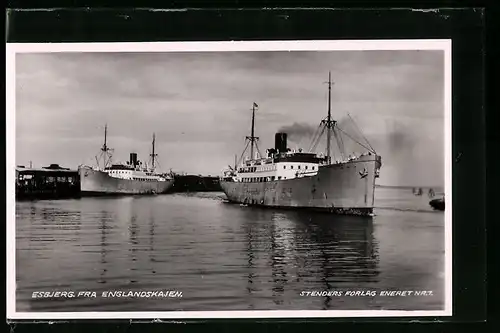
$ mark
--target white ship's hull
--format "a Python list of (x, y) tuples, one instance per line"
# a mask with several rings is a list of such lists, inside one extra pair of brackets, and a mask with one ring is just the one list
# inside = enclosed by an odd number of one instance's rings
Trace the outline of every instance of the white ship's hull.
[(370, 215), (373, 211), (374, 201), (375, 182), (377, 171), (380, 167), (380, 157), (373, 155), (366, 155), (356, 160), (342, 164), (334, 164), (320, 167), (318, 172), (315, 176), (256, 183), (237, 182), (221, 179), (221, 187), (230, 201), (244, 204), (285, 208), (303, 208), (326, 211), (341, 214)]
[(106, 172), (95, 170), (89, 167), (80, 167), (79, 169), (81, 192), (82, 195), (90, 195), (135, 194), (159, 194), (167, 192), (172, 186), (174, 181), (169, 179), (165, 181), (143, 181), (117, 178), (109, 176)]

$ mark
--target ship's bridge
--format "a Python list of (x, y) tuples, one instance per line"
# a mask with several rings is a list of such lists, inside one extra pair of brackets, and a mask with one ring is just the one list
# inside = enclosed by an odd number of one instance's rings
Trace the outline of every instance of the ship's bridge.
[(131, 165), (119, 164), (113, 164), (110, 166), (105, 168), (105, 170), (132, 170), (136, 169)]
[(244, 163), (244, 166), (250, 167), (251, 166), (270, 164), (282, 162), (296, 162), (321, 164), (327, 161), (323, 154), (304, 152), (302, 150), (294, 151), (289, 151), (285, 153), (276, 153), (268, 151), (268, 157), (264, 158), (259, 158), (253, 159), (247, 158)]
[(279, 154), (275, 155), (273, 159), (274, 163), (285, 162), (296, 162), (320, 164), (326, 161), (325, 157), (322, 156), (315, 153), (311, 153), (298, 151), (298, 152), (293, 151), (283, 154)]

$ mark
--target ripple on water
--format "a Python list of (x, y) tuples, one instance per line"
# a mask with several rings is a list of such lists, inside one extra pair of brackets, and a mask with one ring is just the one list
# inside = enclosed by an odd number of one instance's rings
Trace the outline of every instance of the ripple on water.
[[(397, 201), (398, 192), (378, 198), (377, 217), (365, 218), (243, 207), (225, 203), (223, 193), (204, 193), (199, 194), (117, 198), (84, 198), (75, 200), (16, 202), (17, 309), (29, 311), (140, 311), (302, 309), (369, 309), (438, 310), (443, 308), (444, 227), (442, 213), (428, 212), (423, 200), (412, 202), (412, 196)], [(30, 298), (33, 291), (69, 290), (111, 291), (112, 290), (178, 290), (183, 292), (183, 298), (167, 299), (82, 298), (51, 300)], [(411, 288), (427, 290), (431, 285), (436, 296), (416, 298), (373, 297), (315, 298), (299, 296), (301, 291), (328, 290), (337, 288), (406, 289)]]

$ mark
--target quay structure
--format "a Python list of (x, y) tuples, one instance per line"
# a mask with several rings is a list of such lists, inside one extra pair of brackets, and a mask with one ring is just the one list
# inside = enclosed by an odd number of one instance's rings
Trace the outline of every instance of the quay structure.
[(62, 167), (57, 164), (51, 164), (50, 166), (39, 168), (28, 168), (22, 165), (16, 167), (16, 182), (15, 191), (16, 199), (48, 199), (80, 197), (80, 179), (77, 170)]
[[(81, 191), (80, 176), (77, 169), (64, 168), (56, 164), (51, 164), (50, 166), (39, 168), (26, 167), (22, 165), (16, 166), (16, 183), (15, 190), (16, 200), (51, 199), (56, 199), (77, 198), (81, 197)], [(221, 190), (219, 178), (215, 176), (192, 175), (186, 174), (174, 174), (174, 183), (168, 193), (191, 192), (216, 192)]]

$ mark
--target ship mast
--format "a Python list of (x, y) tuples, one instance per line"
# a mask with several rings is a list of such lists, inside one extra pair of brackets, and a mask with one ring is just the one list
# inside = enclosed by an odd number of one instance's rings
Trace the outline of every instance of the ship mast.
[(246, 138), (250, 141), (250, 158), (253, 159), (254, 157), (254, 146), (256, 142), (258, 139), (258, 137), (255, 137), (255, 109), (257, 105), (254, 101), (252, 109), (252, 117), (251, 132), (251, 136), (247, 136)]
[[(105, 169), (111, 158), (110, 152), (111, 150), (107, 145), (107, 124), (105, 124), (104, 138), (104, 142), (102, 147), (101, 148), (101, 155), (103, 158), (103, 169)], [(107, 161), (106, 158), (106, 157), (108, 157)]]
[[(332, 129), (331, 128), (331, 78), (331, 72), (329, 72), (328, 91), (328, 112), (327, 125), (328, 129)], [(331, 131), (329, 130), (327, 132), (327, 160), (329, 164), (331, 161)]]
[(329, 79), (327, 83), (328, 85), (328, 114), (326, 119), (322, 120), (322, 124), (326, 127), (327, 137), (327, 149), (326, 156), (327, 164), (331, 164), (331, 133), (334, 128), (336, 121), (332, 120), (331, 113), (331, 88), (332, 84), (331, 77), (331, 72), (329, 72)]
[[(104, 143), (102, 149), (103, 152), (107, 152), (108, 151), (107, 142), (107, 124), (105, 124), (104, 139)], [(104, 156), (104, 168), (106, 165), (106, 156)]]
[(260, 152), (257, 145), (257, 142), (260, 138), (255, 136), (255, 111), (257, 107), (258, 109), (258, 105), (254, 102), (253, 104), (252, 111), (252, 118), (251, 131), (251, 135), (246, 137), (247, 140), (249, 140), (250, 146), (250, 158), (254, 160), (254, 145), (260, 155)]
[(260, 157), (262, 155), (258, 146), (257, 142), (260, 138), (255, 136), (255, 111), (259, 106), (255, 102), (253, 103), (252, 112), (252, 113), (251, 136), (246, 136), (245, 139), (246, 144), (244, 149), (238, 161), (235, 160), (235, 168), (240, 163), (244, 156), (246, 151), (247, 151), (249, 144), (250, 146), (250, 155), (251, 153), (250, 159), (254, 159), (254, 146), (257, 151)]
[(152, 171), (156, 170), (155, 169), (155, 161), (158, 154), (155, 153), (155, 133), (153, 133), (152, 148), (152, 153), (150, 154), (152, 166)]
[(361, 132), (349, 114), (349, 117), (365, 140), (368, 147), (351, 136), (340, 128), (337, 121), (332, 119), (331, 112), (331, 88), (333, 84), (331, 80), (331, 72), (329, 72), (329, 79), (327, 83), (328, 85), (328, 112), (327, 117), (322, 120), (318, 128), (314, 134), (309, 151), (310, 152), (314, 151), (325, 131), (327, 132), (326, 164), (331, 164), (332, 157), (331, 134), (333, 133), (340, 153), (340, 157), (344, 160), (346, 155), (345, 148), (343, 141), (342, 134), (349, 138), (356, 143), (371, 152), (376, 154), (375, 150), (373, 149), (368, 141)]

